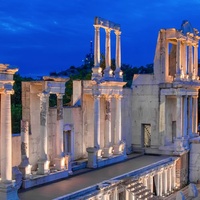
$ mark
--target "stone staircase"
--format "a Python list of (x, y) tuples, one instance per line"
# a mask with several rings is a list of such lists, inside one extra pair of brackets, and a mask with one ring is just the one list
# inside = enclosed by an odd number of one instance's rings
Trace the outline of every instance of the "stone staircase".
[(126, 182), (123, 183), (123, 186), (126, 188), (124, 189), (130, 193), (133, 198), (131, 199), (138, 200), (154, 200), (158, 198), (154, 196), (149, 189), (145, 188), (147, 187), (145, 186), (136, 179), (134, 180), (130, 180)]

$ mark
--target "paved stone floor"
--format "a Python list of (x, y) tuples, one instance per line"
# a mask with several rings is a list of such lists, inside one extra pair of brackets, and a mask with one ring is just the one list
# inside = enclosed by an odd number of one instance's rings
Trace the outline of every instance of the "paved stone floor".
[(70, 176), (70, 177), (63, 180), (46, 185), (35, 188), (25, 191), (19, 192), (19, 198), (22, 200), (50, 200), (64, 195), (69, 194), (74, 192), (85, 188), (99, 183), (129, 172), (143, 167), (147, 165), (151, 165), (152, 164), (168, 157), (169, 156), (152, 156), (144, 155), (144, 156), (133, 158), (126, 161), (117, 164), (86, 172), (79, 175)]

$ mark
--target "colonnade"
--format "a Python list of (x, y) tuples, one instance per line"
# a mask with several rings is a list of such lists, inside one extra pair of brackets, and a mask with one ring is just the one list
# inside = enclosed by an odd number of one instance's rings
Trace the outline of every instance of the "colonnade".
[[(176, 48), (176, 70), (175, 79), (178, 80), (182, 79), (189, 80), (198, 80), (198, 43), (196, 43), (184, 40), (183, 38), (179, 38), (177, 39)], [(170, 39), (168, 40), (166, 40), (165, 49), (165, 73), (167, 77), (169, 74), (169, 49)]]
[(177, 98), (176, 105), (176, 120), (177, 118), (176, 125), (176, 138), (180, 138), (189, 136), (190, 137), (194, 136), (193, 135), (193, 133), (197, 133), (198, 121), (198, 96), (193, 95), (177, 95), (176, 98)]
[(116, 69), (114, 73), (114, 75), (115, 79), (119, 80), (122, 79), (121, 62), (121, 35), (120, 26), (111, 26), (110, 23), (112, 22), (106, 21), (106, 23), (104, 23), (109, 25), (103, 25), (103, 23), (98, 23), (97, 21), (99, 20), (96, 20), (94, 26), (95, 30), (95, 34), (94, 53), (94, 66), (92, 75), (92, 79), (94, 79), (98, 77), (102, 77), (100, 65), (100, 28), (104, 28), (105, 30), (106, 37), (105, 42), (105, 64), (106, 66), (104, 70), (104, 78), (107, 79), (111, 77), (113, 77), (113, 72), (111, 69), (111, 31), (113, 30), (115, 34), (116, 38), (116, 52), (115, 59)]
[[(45, 92), (43, 92), (38, 95), (40, 98), (40, 137), (41, 142), (40, 143), (39, 156), (38, 165), (38, 169), (37, 173), (40, 174), (44, 174), (49, 173), (49, 167), (48, 152), (47, 145), (48, 141), (47, 128), (47, 118), (49, 106), (49, 93)], [(57, 170), (61, 170), (65, 168), (64, 152), (63, 143), (63, 105), (62, 101), (63, 95), (58, 93), (57, 96), (57, 111), (56, 132), (56, 157), (54, 161), (55, 163), (55, 167)]]
[[(105, 101), (105, 125), (104, 136), (105, 140), (104, 141), (104, 145), (103, 156), (105, 157), (109, 157), (113, 154), (113, 150), (114, 150), (114, 154), (118, 154), (122, 153), (120, 149), (120, 145), (122, 137), (121, 128), (121, 101), (122, 95), (112, 95), (114, 96), (108, 95), (104, 95)], [(101, 96), (99, 95), (94, 95), (94, 147), (100, 149), (100, 101)], [(112, 136), (111, 129), (112, 124), (111, 121), (111, 101), (112, 103), (111, 98), (115, 98), (116, 102), (115, 126), (114, 141), (114, 146), (111, 142), (111, 134)]]

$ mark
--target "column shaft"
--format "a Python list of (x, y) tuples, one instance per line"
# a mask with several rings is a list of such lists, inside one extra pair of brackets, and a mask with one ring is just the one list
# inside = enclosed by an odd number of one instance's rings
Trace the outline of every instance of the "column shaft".
[(193, 133), (197, 133), (198, 121), (198, 96), (193, 96), (193, 107), (192, 111), (193, 109), (192, 113), (193, 112), (192, 114), (193, 118), (192, 116), (193, 120), (193, 124), (192, 122), (193, 126), (191, 127), (193, 127), (192, 131)]
[(167, 78), (169, 75), (169, 43), (166, 39), (165, 46), (165, 80), (167, 80)]
[(94, 97), (94, 147), (100, 148), (100, 96), (96, 95)]
[(181, 70), (181, 41), (179, 40), (177, 40), (177, 49), (176, 53), (177, 51), (176, 58), (176, 78), (180, 79), (178, 78), (180, 78)]
[(176, 138), (181, 138), (182, 136), (182, 96), (178, 95), (177, 97), (176, 112)]
[(116, 128), (115, 139), (115, 144), (119, 144), (122, 138), (121, 137), (121, 96), (117, 96), (119, 97), (116, 97), (116, 111), (115, 124)]
[(4, 93), (5, 94), (1, 94), (1, 181), (11, 181), (12, 179), (12, 141), (11, 122), (11, 103), (10, 94)]
[(189, 96), (188, 99), (188, 112), (189, 110), (188, 117), (188, 134), (191, 138), (192, 134), (192, 106), (193, 108), (192, 103), (192, 96)]
[(115, 31), (116, 39), (116, 68), (120, 68), (121, 66), (121, 40), (120, 36), (121, 32), (119, 31)]
[(183, 121), (184, 131), (183, 129), (184, 137), (188, 136), (187, 135), (187, 130), (188, 126), (187, 117), (187, 108), (188, 108), (187, 104), (188, 100), (187, 102), (187, 96), (184, 96), (184, 109), (183, 114), (184, 112), (183, 116), (184, 114)]
[(195, 77), (198, 76), (198, 45), (195, 45), (194, 48), (194, 67), (193, 74)]
[(99, 67), (100, 65), (100, 27), (96, 25), (94, 25), (95, 31), (95, 37), (94, 52), (94, 65), (95, 67)]
[(109, 147), (111, 143), (111, 97), (109, 96), (110, 97), (106, 97), (105, 104), (106, 108), (105, 117), (105, 134), (104, 132), (105, 136), (104, 134), (105, 138), (105, 147)]
[(166, 133), (165, 135), (166, 127), (166, 97), (165, 95), (161, 95), (160, 106), (160, 118), (159, 129), (160, 137), (163, 137), (159, 139), (162, 143), (162, 145), (165, 145), (165, 139)]
[(189, 65), (188, 68), (189, 77), (191, 78), (193, 70), (193, 55), (192, 50), (192, 46), (190, 43), (189, 47), (189, 51), (188, 64)]
[(56, 131), (56, 145), (57, 153), (56, 151), (57, 157), (63, 157), (64, 155), (63, 137), (63, 95), (61, 94), (57, 94), (57, 114)]
[(105, 29), (106, 33), (106, 38), (105, 53), (105, 60), (106, 68), (109, 68), (111, 65), (111, 50), (110, 45), (111, 47), (110, 34), (110, 29), (107, 28)]

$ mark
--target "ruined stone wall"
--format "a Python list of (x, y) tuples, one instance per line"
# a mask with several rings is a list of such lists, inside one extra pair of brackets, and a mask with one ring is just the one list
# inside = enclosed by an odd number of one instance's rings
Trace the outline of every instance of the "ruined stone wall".
[(18, 135), (16, 135), (12, 136), (12, 166), (18, 166), (20, 164), (21, 160), (21, 138), (20, 134)]
[(177, 160), (176, 167), (176, 172), (177, 184), (178, 188), (182, 188), (187, 185), (188, 181), (188, 159), (189, 153), (187, 152), (182, 155), (180, 155), (180, 159)]
[(190, 146), (189, 163), (189, 181), (195, 183), (200, 182), (200, 144), (197, 140), (196, 143), (191, 143)]
[(142, 141), (142, 124), (150, 124), (151, 126), (151, 148), (155, 148), (159, 147), (160, 144), (158, 132), (159, 132), (159, 86), (157, 85), (145, 85), (139, 84), (141, 85), (136, 85), (133, 87), (132, 104), (132, 121), (133, 119), (132, 128), (132, 143), (134, 147), (141, 147), (143, 146)]

